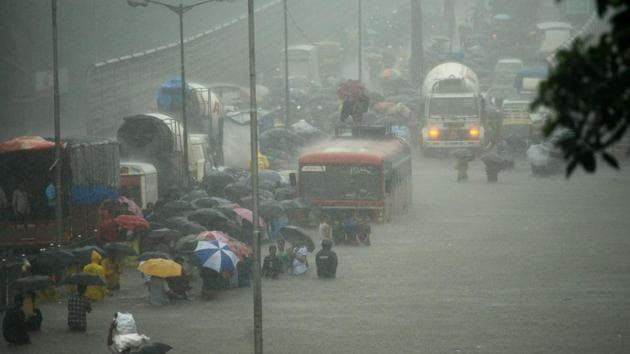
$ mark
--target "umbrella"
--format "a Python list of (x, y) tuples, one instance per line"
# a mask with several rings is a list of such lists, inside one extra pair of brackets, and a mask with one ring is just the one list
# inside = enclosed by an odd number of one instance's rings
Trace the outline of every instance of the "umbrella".
[(222, 213), (216, 209), (208, 208), (203, 209), (199, 209), (189, 215), (188, 216), (188, 220), (199, 223), (201, 225), (207, 228), (212, 228), (212, 226), (225, 222), (230, 219)]
[(284, 187), (276, 189), (275, 194), (275, 199), (279, 201), (285, 200), (292, 199), (295, 197), (295, 191), (293, 188)]
[(229, 184), (234, 182), (235, 178), (229, 174), (225, 172), (221, 171), (211, 171), (203, 178), (203, 185), (205, 186), (209, 193), (214, 194), (221, 193), (225, 187)]
[(148, 230), (150, 227), (147, 221), (142, 217), (134, 215), (120, 215), (113, 219), (119, 226), (127, 230), (135, 231), (140, 230)]
[(203, 197), (205, 198), (200, 198), (193, 200), (192, 204), (196, 209), (199, 208), (211, 208), (216, 206), (220, 204), (217, 201), (213, 199), (208, 197)]
[(251, 190), (249, 186), (244, 184), (238, 183), (232, 183), (227, 185), (224, 189), (224, 193), (229, 199), (236, 200), (249, 195), (251, 194)]
[(474, 155), (472, 151), (468, 149), (460, 148), (453, 151), (453, 156), (458, 159), (463, 159), (469, 161), (475, 160), (474, 159)]
[(148, 237), (153, 238), (159, 239), (164, 238), (173, 239), (182, 237), (182, 233), (179, 231), (167, 228), (159, 228), (161, 229), (156, 229), (149, 232)]
[[(266, 182), (276, 185), (277, 185), (283, 182), (282, 176), (276, 171), (267, 169), (265, 170), (260, 170), (258, 173), (258, 179), (259, 183)], [(250, 180), (248, 177), (247, 181), (248, 185)]]
[(297, 245), (302, 244), (306, 246), (309, 252), (311, 252), (315, 249), (315, 245), (311, 238), (306, 231), (299, 227), (291, 225), (288, 225), (281, 228), (280, 231), (281, 234), (286, 241), (292, 244)]
[(38, 275), (32, 275), (30, 276), (22, 277), (15, 280), (15, 285), (17, 289), (22, 292), (27, 292), (42, 289), (49, 287), (52, 283), (48, 276)]
[(282, 216), (285, 212), (281, 205), (278, 201), (272, 200), (267, 200), (262, 202), (259, 206), (259, 212), (261, 216), (269, 220), (275, 218)]
[(75, 255), (71, 252), (67, 250), (59, 249), (53, 249), (44, 251), (37, 254), (33, 263), (35, 267), (39, 269), (54, 270), (62, 269), (75, 262), (76, 262)]
[(106, 256), (106, 252), (101, 248), (97, 246), (93, 245), (84, 246), (72, 249), (71, 251), (75, 257), (76, 262), (82, 265), (90, 263), (92, 251), (96, 251), (98, 253), (102, 256)]
[(494, 16), (493, 19), (501, 21), (506, 21), (511, 20), (511, 16), (510, 16), (506, 14), (502, 13)]
[(101, 276), (93, 274), (81, 272), (81, 273), (72, 274), (64, 279), (63, 282), (65, 284), (88, 285), (106, 286), (107, 284), (106, 280)]
[(197, 243), (197, 246), (194, 251), (202, 266), (216, 271), (220, 273), (227, 272), (231, 272), (236, 269), (236, 265), (239, 261), (238, 257), (227, 244), (217, 240), (210, 241), (202, 240)]
[(140, 254), (137, 258), (137, 260), (141, 262), (144, 261), (154, 258), (168, 259), (172, 259), (172, 257), (168, 254), (164, 252), (158, 251), (148, 251)]
[[(234, 208), (233, 210), (241, 219), (245, 219), (251, 223), (253, 223), (253, 213), (251, 210), (244, 208)], [(264, 226), (265, 224), (263, 220), (259, 216), (259, 224)]]
[(157, 342), (151, 344), (142, 346), (139, 350), (134, 352), (135, 353), (146, 354), (164, 354), (171, 350), (173, 348), (172, 347), (166, 344)]
[(106, 243), (103, 247), (108, 253), (122, 255), (126, 255), (130, 256), (135, 255), (137, 254), (136, 250), (128, 244), (127, 243), (119, 242), (112, 242), (110, 243)]
[[(180, 252), (185, 251), (193, 251), (196, 246), (197, 242), (199, 239), (197, 235), (195, 234), (191, 234), (178, 239), (175, 243), (174, 248)], [(206, 232), (208, 231), (203, 231)]]
[(227, 244), (237, 256), (241, 259), (252, 255), (253, 251), (248, 245), (243, 242), (236, 239), (223, 232), (219, 231), (208, 231), (200, 233), (197, 237), (197, 240), (217, 240)]
[(211, 197), (209, 198), (217, 202), (218, 205), (231, 205), (235, 203), (231, 201), (230, 200), (218, 197)]
[(137, 269), (141, 272), (147, 275), (152, 276), (163, 278), (174, 277), (180, 276), (182, 271), (182, 266), (175, 261), (161, 258), (153, 258), (147, 260), (140, 263)]

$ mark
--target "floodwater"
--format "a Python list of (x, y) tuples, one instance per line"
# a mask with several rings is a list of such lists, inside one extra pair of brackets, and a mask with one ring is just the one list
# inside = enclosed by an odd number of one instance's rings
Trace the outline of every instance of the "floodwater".
[[(371, 247), (338, 246), (334, 248), (339, 257), (338, 279), (328, 281), (316, 279), (314, 269), (302, 277), (286, 276), (278, 280), (263, 280), (264, 349), (268, 353), (589, 353), (597, 352), (618, 353), (630, 351), (630, 187), (630, 172), (617, 173), (602, 166), (596, 175), (577, 174), (568, 181), (562, 177), (534, 178), (524, 161), (519, 161), (515, 170), (501, 172), (497, 184), (487, 184), (480, 161), (473, 162), (469, 171), (470, 181), (463, 183), (455, 182), (454, 161), (416, 157), (414, 161), (414, 204), (412, 210), (392, 224), (373, 227)], [(105, 345), (107, 330), (114, 311), (129, 311), (134, 314), (140, 332), (175, 347), (170, 353), (253, 353), (252, 289), (226, 290), (217, 300), (204, 302), (198, 299), (199, 284), (194, 284), (193, 300), (155, 309), (147, 305), (146, 292), (136, 271), (128, 270), (119, 293), (96, 305), (88, 318), (88, 334), (74, 334), (66, 331), (64, 303), (43, 305), (43, 331), (32, 336), (32, 345), (6, 352), (35, 353), (108, 353)]]

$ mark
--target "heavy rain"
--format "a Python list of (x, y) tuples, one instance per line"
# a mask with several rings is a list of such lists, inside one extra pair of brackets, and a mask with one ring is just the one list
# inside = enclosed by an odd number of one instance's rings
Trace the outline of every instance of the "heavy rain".
[(630, 353), (630, 175), (626, 168), (630, 151), (628, 3), (609, 0), (45, 0), (5, 0), (0, 3), (1, 30), (0, 179), (0, 307), (3, 353)]

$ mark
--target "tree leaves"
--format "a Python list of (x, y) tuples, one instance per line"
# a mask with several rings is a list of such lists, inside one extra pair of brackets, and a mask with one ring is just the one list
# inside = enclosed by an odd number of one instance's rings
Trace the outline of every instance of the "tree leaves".
[(567, 130), (571, 133), (556, 142), (563, 152), (565, 159), (568, 163), (566, 173), (568, 178), (579, 165), (590, 174), (596, 170), (596, 156), (601, 155), (604, 161), (613, 168), (619, 168), (619, 162), (606, 150), (625, 137), (630, 125), (630, 51), (630, 33), (627, 29), (627, 24), (630, 19), (630, 6), (627, 6), (628, 1), (616, 0), (597, 0), (597, 11), (601, 19), (611, 9), (610, 23), (611, 30), (602, 34), (594, 44), (588, 44), (584, 39), (577, 39), (570, 48), (559, 51), (556, 56), (557, 64), (553, 69), (549, 77), (539, 88), (538, 96), (534, 102), (532, 107), (543, 106), (551, 108), (555, 113), (553, 118), (547, 122), (543, 130), (544, 134), (549, 137), (559, 130)]

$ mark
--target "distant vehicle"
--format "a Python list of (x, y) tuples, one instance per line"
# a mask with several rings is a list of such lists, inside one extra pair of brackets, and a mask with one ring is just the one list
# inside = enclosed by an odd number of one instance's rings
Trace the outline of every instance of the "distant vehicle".
[(148, 163), (134, 162), (121, 162), (120, 167), (120, 184), (125, 196), (133, 200), (141, 208), (145, 209), (149, 203), (155, 203), (158, 199), (158, 189), (157, 172), (154, 166)]
[(421, 148), (426, 152), (433, 150), (463, 147), (468, 148), (481, 148), (484, 137), (484, 128), (481, 121), (481, 100), (477, 75), (464, 64), (450, 62), (436, 66), (427, 74), (422, 87), (422, 95), (424, 103), (424, 113), (421, 134)]
[(523, 61), (519, 59), (511, 58), (504, 58), (498, 60), (495, 66), (493, 74), (492, 86), (509, 86), (513, 87), (515, 78), (518, 72), (520, 72), (524, 67)]
[(518, 140), (518, 145), (525, 150), (531, 142), (533, 137), (533, 126), (532, 121), (530, 118), (530, 108), (531, 100), (514, 98), (504, 100), (501, 107), (502, 119), (501, 135), (503, 139), (511, 139), (515, 144)]
[[(31, 212), (26, 218), (18, 218), (12, 214), (0, 216), (0, 249), (16, 248), (30, 250), (48, 247), (52, 243), (58, 244), (71, 242), (77, 238), (88, 239), (96, 236), (99, 222), (98, 209), (101, 202), (107, 199), (117, 199), (119, 184), (119, 146), (115, 141), (101, 138), (84, 138), (64, 139), (62, 151), (62, 194), (60, 195), (63, 207), (63, 239), (57, 239), (54, 207), (49, 206), (46, 190), (54, 178), (55, 155), (54, 150), (54, 142), (38, 137), (20, 137), (10, 141), (20, 144), (0, 143), (0, 184), (9, 199), (16, 188), (21, 185), (27, 193)], [(26, 144), (27, 139), (38, 144)], [(56, 197), (56, 189), (52, 189)]]
[[(303, 44), (303, 45), (288, 46), (289, 77), (305, 77), (309, 82), (319, 83), (321, 78), (320, 75), (320, 63), (317, 48), (316, 46)], [(282, 54), (281, 63), (282, 63), (281, 67), (284, 68), (284, 54)]]
[(363, 213), (368, 215), (376, 222), (389, 222), (397, 215), (408, 210), (412, 202), (412, 183), (411, 178), (412, 164), (409, 145), (399, 138), (391, 136), (377, 138), (338, 137), (307, 150), (299, 157), (298, 184), (298, 193), (300, 197), (315, 204), (325, 212), (333, 213), (347, 211)]
[(316, 45), (319, 63), (319, 73), (322, 79), (329, 77), (340, 78), (342, 74), (343, 56), (343, 50), (339, 42), (327, 40), (315, 42)]
[(167, 195), (172, 190), (184, 186), (185, 167), (183, 161), (183, 134), (181, 125), (175, 118), (159, 113), (147, 113), (125, 117), (117, 133), (117, 139), (120, 144), (120, 154), (122, 162), (145, 163), (153, 165), (157, 171), (158, 193), (160, 197)]
[(539, 37), (541, 38), (539, 50), (539, 54), (541, 58), (545, 58), (553, 53), (571, 38), (572, 31), (573, 27), (569, 23), (561, 22), (544, 22), (536, 25), (539, 33)]
[(516, 76), (515, 83), (515, 87), (517, 91), (518, 95), (522, 96), (531, 97), (535, 96), (538, 92), (538, 88), (541, 82), (545, 80), (548, 76), (548, 68), (545, 66), (537, 66), (535, 67), (531, 67), (525, 68), (519, 72)]

